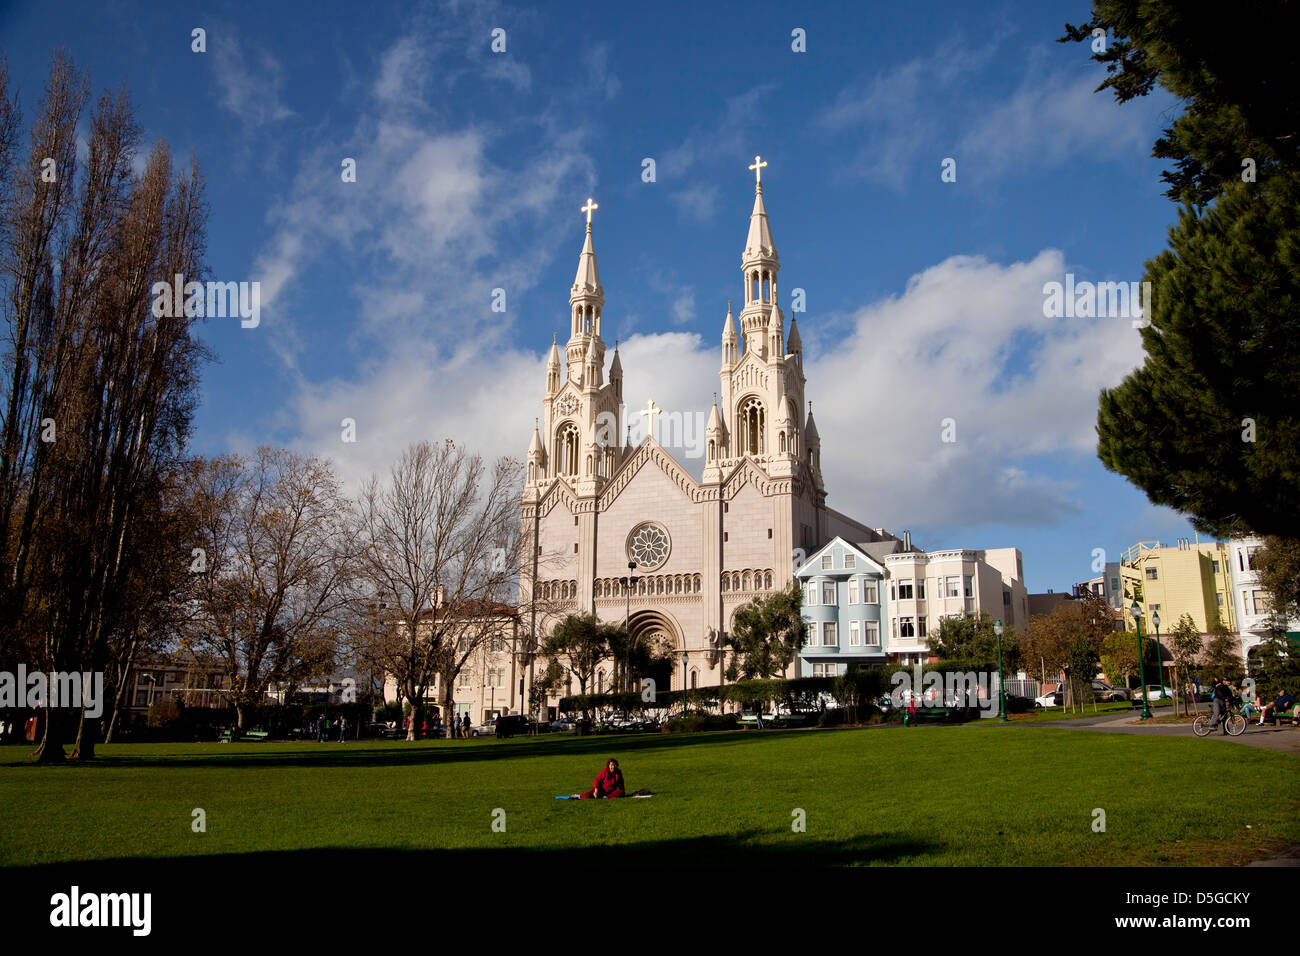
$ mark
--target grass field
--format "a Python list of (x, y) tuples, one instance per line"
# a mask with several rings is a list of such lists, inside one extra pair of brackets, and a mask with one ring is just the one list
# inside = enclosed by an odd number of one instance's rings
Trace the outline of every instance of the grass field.
[[(558, 862), (843, 864), (965, 865), (1228, 864), (1257, 858), (1300, 839), (1300, 757), (1214, 741), (1105, 734), (978, 722), (968, 726), (575, 738), (569, 736), (475, 741), (105, 746), (92, 766), (37, 767), (27, 764), (28, 746), (0, 748), (0, 864), (12, 866), (79, 860), (282, 853), (307, 850), (443, 851), (457, 859), (491, 864), (507, 848)], [(586, 786), (609, 755), (619, 757), (630, 789), (650, 788), (652, 800), (555, 801)], [(206, 811), (207, 833), (191, 831), (193, 808)], [(1094, 808), (1106, 811), (1106, 832), (1093, 832)], [(796, 808), (806, 812), (806, 832), (791, 832)], [(505, 833), (491, 828), (495, 809), (505, 810)]]

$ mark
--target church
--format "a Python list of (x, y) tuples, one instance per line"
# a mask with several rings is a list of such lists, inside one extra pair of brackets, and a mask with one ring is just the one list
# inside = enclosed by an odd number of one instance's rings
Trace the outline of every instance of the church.
[[(562, 364), (558, 342), (551, 346), (539, 419), (528, 448), (522, 507), (521, 625), (541, 638), (566, 614), (594, 612), (601, 620), (629, 624), (630, 634), (665, 650), (664, 673), (655, 675), (659, 688), (702, 687), (726, 683), (716, 648), (731, 628), (735, 611), (750, 600), (788, 587), (803, 559), (837, 537), (857, 542), (898, 542), (896, 536), (864, 525), (828, 507), (821, 467), (821, 445), (806, 388), (801, 340), (793, 315), (788, 329), (778, 296), (780, 263), (765, 202), (762, 169), (768, 165), (755, 156), (755, 198), (740, 263), (743, 292), (738, 316), (728, 307), (721, 337), (719, 380), (705, 435), (705, 464), (698, 481), (654, 438), (654, 401), (648, 407), (650, 433), (634, 447), (609, 424), (621, 420), (624, 371), (616, 348), (607, 369), (601, 317), (605, 300), (593, 240), (591, 199), (585, 205), (586, 233), (569, 299), (570, 328)], [(611, 665), (607, 664), (588, 691), (609, 691)], [(701, 382), (701, 394), (716, 390), (711, 383)], [(786, 676), (800, 676), (797, 660)]]

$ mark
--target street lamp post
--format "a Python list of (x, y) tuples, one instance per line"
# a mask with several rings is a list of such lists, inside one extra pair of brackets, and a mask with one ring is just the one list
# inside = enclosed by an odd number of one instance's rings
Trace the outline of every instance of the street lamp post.
[(688, 672), (688, 662), (689, 656), (688, 651), (683, 650), (682, 654), (683, 666), (682, 710), (683, 717), (686, 711), (686, 695), (689, 675)]
[(1004, 628), (1001, 619), (996, 620), (994, 629), (997, 639), (998, 669), (999, 687), (999, 719), (1002, 723), (1007, 721), (1007, 716), (1005, 710), (1005, 697), (1003, 687), (1003, 678), (1002, 651), (1001, 640)]
[(1131, 606), (1130, 610), (1134, 618), (1137, 637), (1138, 661), (1143, 704), (1140, 720), (1147, 720), (1151, 718), (1147, 695), (1142, 648), (1141, 625), (1141, 608), (1136, 599)]
[(630, 625), (630, 598), (631, 590), (638, 580), (634, 573), (638, 562), (630, 561), (628, 565), (629, 575), (621, 580), (625, 586), (626, 607), (625, 612), (625, 631), (626, 653), (624, 682), (624, 692), (630, 692), (630, 668), (631, 648)]
[(1155, 637), (1157, 644), (1157, 665), (1162, 697), (1166, 694), (1164, 680), (1163, 649), (1160, 640), (1159, 631), (1160, 617), (1158, 611), (1153, 611), (1152, 616), (1152, 624), (1155, 630)]

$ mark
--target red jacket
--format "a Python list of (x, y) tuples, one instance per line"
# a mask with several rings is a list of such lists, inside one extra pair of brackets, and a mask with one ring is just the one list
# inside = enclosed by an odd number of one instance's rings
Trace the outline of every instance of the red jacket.
[(621, 770), (615, 770), (612, 774), (606, 766), (600, 772), (594, 780), (593, 790), (607, 796), (612, 792), (625, 789), (623, 777)]

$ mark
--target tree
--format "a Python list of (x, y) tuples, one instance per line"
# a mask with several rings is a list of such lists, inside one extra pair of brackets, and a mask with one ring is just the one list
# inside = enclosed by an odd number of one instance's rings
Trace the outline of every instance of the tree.
[[(995, 629), (995, 621), (987, 611), (982, 611), (977, 615), (972, 614), (942, 618), (938, 629), (928, 636), (927, 643), (932, 653), (943, 663), (952, 662), (974, 668), (992, 668), (998, 665), (998, 639)], [(1018, 659), (1018, 641), (1014, 628), (1006, 625), (1001, 639), (1003, 666), (1006, 671), (1015, 671)]]
[(506, 606), (519, 562), (518, 500), (520, 467), (507, 457), (487, 466), (482, 458), (448, 440), (438, 445), (425, 441), (411, 445), (393, 466), (385, 482), (373, 476), (362, 489), (358, 503), (361, 528), (360, 571), (368, 617), (379, 621), (365, 632), (364, 656), (395, 679), (400, 696), (413, 707), (407, 740), (416, 740), (427, 691), (441, 675), (442, 703), (449, 718), (454, 714), (455, 678), (481, 644), (513, 629), (515, 610)]
[(733, 681), (740, 679), (768, 679), (785, 672), (793, 662), (807, 639), (807, 629), (801, 615), (802, 589), (796, 579), (785, 589), (751, 601), (736, 610), (733, 633), (726, 640), (735, 653), (726, 670), (726, 679)]
[(1207, 637), (1203, 658), (1204, 667), (1212, 675), (1217, 675), (1234, 682), (1241, 680), (1245, 673), (1243, 656), (1239, 637), (1226, 631), (1221, 622), (1216, 622), (1212, 626)]
[[(195, 316), (153, 314), (152, 282), (164, 276), (202, 277), (206, 212), (198, 169), (176, 171), (165, 143), (155, 144), (137, 175), (140, 130), (125, 91), (100, 96), (86, 129), (84, 164), (78, 160), (78, 130), (89, 96), (89, 82), (62, 53), (53, 61), (26, 157), (14, 159), (20, 115), (0, 66), (0, 298), (6, 335), (0, 370), (0, 617), (37, 651), (42, 670), (103, 671), (118, 647), (139, 627), (150, 601), (141, 599), (148, 557), (175, 551), (163, 516), (169, 480), (182, 463), (197, 398), (198, 370), (206, 354), (194, 333)], [(37, 760), (62, 761), (71, 713), (51, 708)], [(92, 759), (99, 721), (82, 712), (73, 757)]]
[(1041, 660), (1048, 671), (1061, 671), (1067, 674), (1067, 704), (1083, 701), (1080, 691), (1096, 675), (1103, 649), (1113, 637), (1113, 618), (1109, 606), (1095, 595), (1085, 595), (1056, 605), (1050, 614), (1032, 616), (1024, 639), (1021, 643), (1021, 652), (1028, 661)]
[[(580, 694), (586, 695), (588, 686), (600, 664), (611, 657), (611, 640), (618, 642), (623, 627), (600, 622), (594, 613), (569, 614), (560, 621), (542, 644), (542, 653), (578, 681)], [(555, 675), (548, 668), (548, 674)], [(585, 710), (584, 716), (591, 716)]]
[(1300, 473), (1292, 465), (1293, 450), (1300, 439), (1300, 397), (1293, 385), (1300, 377), (1300, 351), (1292, 347), (1300, 322), (1300, 181), (1280, 177), (1255, 184), (1234, 183), (1214, 206), (1200, 215), (1186, 209), (1170, 233), (1170, 247), (1148, 263), (1146, 278), (1152, 285), (1150, 326), (1141, 330), (1146, 361), (1118, 386), (1101, 392), (1098, 416), (1098, 455), (1106, 468), (1126, 476), (1154, 502), (1188, 513), (1197, 529), (1222, 537), (1251, 531), (1300, 539), (1300, 514), (1291, 504), (1300, 497)]
[(1181, 699), (1186, 706), (1186, 699), (1181, 695), (1191, 677), (1197, 670), (1197, 659), (1203, 649), (1203, 638), (1191, 616), (1185, 612), (1168, 634), (1166, 638), (1173, 664), (1173, 683), (1175, 707), (1175, 715), (1178, 711), (1178, 703)]
[(1300, 687), (1300, 656), (1295, 645), (1289, 642), (1279, 623), (1275, 621), (1266, 637), (1249, 652), (1251, 675), (1256, 682), (1256, 687), (1259, 698), (1264, 701), (1273, 700), (1285, 690), (1295, 694)]
[(250, 461), (234, 456), (204, 463), (195, 470), (196, 498), (202, 508), (198, 544), (204, 554), (204, 571), (195, 574), (196, 613), (188, 624), (184, 646), (200, 661), (219, 664), (226, 676), (222, 694), (235, 706), (239, 728), (245, 729), (253, 708), (265, 702), (270, 682), (296, 684), (307, 677), (326, 677), (335, 665), (339, 638), (355, 598), (351, 568), (358, 555), (356, 521), (338, 480), (324, 460), (262, 446)]
[(1293, 40), (1300, 25), (1300, 8), (1286, 0), (1251, 3), (1249, 10), (1230, 17), (1213, 5), (1184, 4), (1181, 0), (1093, 0), (1093, 16), (1085, 25), (1067, 25), (1059, 42), (1094, 43), (1093, 30), (1109, 31), (1103, 50), (1094, 50), (1092, 59), (1106, 66), (1108, 75), (1096, 90), (1110, 89), (1120, 104), (1149, 93), (1158, 83), (1178, 99), (1183, 110), (1155, 143), (1153, 156), (1174, 161), (1174, 169), (1164, 172), (1168, 197), (1181, 204), (1208, 205), (1226, 184), (1241, 179), (1244, 157), (1253, 158), (1258, 171), (1266, 175), (1276, 167), (1294, 172), (1300, 164), (1300, 103), (1295, 96), (1294, 79), (1300, 72), (1300, 63)]

